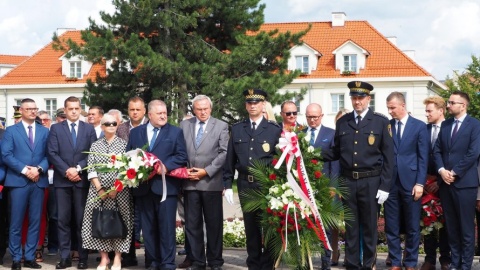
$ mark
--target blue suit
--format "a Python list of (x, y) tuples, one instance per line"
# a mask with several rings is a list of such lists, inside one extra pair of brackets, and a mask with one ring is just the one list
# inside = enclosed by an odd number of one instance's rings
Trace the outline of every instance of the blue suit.
[[(88, 190), (90, 186), (86, 172), (80, 172), (81, 180), (77, 182), (70, 181), (66, 176), (66, 171), (70, 168), (80, 166), (83, 170), (87, 165), (87, 160), (88, 154), (83, 153), (90, 150), (90, 146), (96, 139), (96, 134), (94, 128), (89, 124), (79, 121), (75, 147), (73, 141), (70, 128), (67, 120), (66, 120), (51, 126), (48, 142), (48, 158), (54, 169), (53, 183), (55, 190), (55, 195), (57, 200), (57, 204), (63, 207), (57, 207), (58, 223), (58, 240), (61, 260), (70, 258), (72, 228), (76, 228), (76, 236), (78, 240), (79, 247), (78, 248), (80, 260), (87, 260), (89, 251), (82, 249), (81, 228)], [(76, 227), (71, 227), (72, 213), (76, 214), (74, 217)]]
[(444, 212), (451, 251), (451, 266), (460, 269), (471, 269), (474, 254), (475, 242), (475, 223), (474, 225), (476, 199), (479, 182), (479, 178), (477, 169), (480, 152), (480, 121), (467, 115), (459, 128), (456, 136), (453, 142), (451, 140), (451, 135), (454, 124), (453, 118), (444, 121), (441, 126), (440, 131), (434, 149), (434, 154), (437, 171), (443, 168), (447, 170), (451, 170), (456, 174), (454, 182), (449, 185), (442, 181), (440, 183), (440, 196)]
[(414, 186), (418, 184), (424, 186), (426, 181), (428, 165), (429, 145), (429, 137), (425, 123), (415, 118), (409, 116), (403, 127), (403, 134), (400, 141), (397, 137), (397, 129), (396, 120), (390, 120), (394, 141), (394, 165), (392, 178), (394, 182), (389, 192), (389, 197), (385, 203), (385, 218), (386, 226), (385, 228), (389, 250), (389, 255), (392, 261), (392, 265), (401, 267), (402, 251), (400, 244), (400, 230), (402, 219), (405, 223), (406, 233), (405, 248), (407, 256), (403, 259), (405, 267), (416, 267), (418, 260), (418, 249), (421, 237), (420, 232), (421, 200), (415, 201), (412, 192)]
[(46, 144), (48, 136), (48, 129), (39, 124), (35, 123), (34, 140), (33, 148), (31, 147), (27, 133), (22, 122), (6, 128), (2, 143), (1, 150), (3, 162), (7, 168), (6, 174), (5, 187), (10, 187), (10, 192), (11, 206), (16, 207), (11, 212), (9, 239), (9, 247), (13, 261), (20, 261), (22, 257), (21, 236), (21, 229), (27, 207), (29, 223), (25, 248), (25, 260), (33, 261), (38, 242), (41, 216), (44, 194), (44, 189), (48, 187), (48, 179), (47, 174), (41, 173), (37, 182), (29, 180), (21, 171), (27, 166), (35, 167), (40, 166), (44, 172), (48, 171), (48, 163), (46, 153)]
[[(141, 221), (147, 259), (152, 260), (150, 266), (162, 269), (176, 269), (175, 260), (176, 243), (175, 234), (175, 229), (177, 205), (177, 195), (182, 184), (181, 180), (166, 176), (167, 198), (165, 201), (160, 203), (161, 196), (164, 192), (162, 185), (162, 180), (161, 175), (156, 175), (146, 183), (139, 184), (139, 187), (132, 189), (133, 196), (136, 196), (136, 202), (141, 210)], [(168, 171), (186, 166), (187, 162), (187, 155), (185, 139), (182, 130), (167, 123), (161, 128), (151, 151), (149, 151), (160, 159)], [(145, 124), (131, 130), (127, 147), (127, 151), (148, 145), (147, 126), (151, 124)]]

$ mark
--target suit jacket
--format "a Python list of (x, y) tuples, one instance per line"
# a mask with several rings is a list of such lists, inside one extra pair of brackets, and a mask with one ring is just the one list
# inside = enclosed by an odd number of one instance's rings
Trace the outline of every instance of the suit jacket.
[(222, 170), (225, 162), (227, 151), (229, 137), (228, 124), (211, 116), (204, 128), (204, 132), (198, 147), (196, 147), (196, 129), (195, 127), (197, 119), (196, 117), (181, 122), (180, 127), (183, 131), (188, 157), (188, 167), (204, 168), (208, 172), (206, 176), (198, 181), (185, 180), (182, 187), (186, 190), (215, 191), (221, 191), (224, 189), (223, 184), (223, 177)]
[[(183, 132), (180, 128), (170, 125), (168, 123), (162, 127), (157, 137), (151, 153), (158, 157), (169, 171), (186, 166), (188, 160)], [(144, 124), (131, 130), (126, 151), (132, 150), (137, 148), (141, 148), (148, 144), (147, 127), (148, 124)], [(140, 187), (132, 189), (133, 196), (141, 196), (147, 194), (150, 188), (154, 194), (160, 195), (163, 194), (162, 180), (161, 175), (155, 175), (152, 179), (139, 185)], [(167, 195), (177, 195), (182, 182), (183, 181), (169, 176), (166, 176), (167, 188)]]
[(480, 153), (480, 121), (467, 115), (464, 121), (458, 130), (455, 140), (451, 143), (451, 134), (454, 123), (454, 119), (452, 118), (445, 120), (442, 124), (434, 149), (434, 155), (437, 172), (442, 167), (448, 170), (452, 170), (456, 173), (456, 178), (452, 185), (458, 188), (463, 188), (478, 187), (479, 183), (479, 176), (477, 170), (478, 160)]
[[(335, 130), (322, 125), (315, 140), (313, 147), (320, 148), (323, 152), (323, 149), (331, 149), (334, 145), (334, 140)], [(340, 168), (338, 160), (334, 161), (328, 161), (324, 162), (323, 167), (322, 173), (326, 175), (331, 178), (340, 176)], [(308, 128), (306, 128), (302, 131), (308, 132)]]
[[(119, 126), (116, 133), (117, 136), (125, 140), (126, 141), (128, 141), (129, 137), (130, 129), (130, 121), (126, 121)], [(142, 123), (140, 124), (145, 124), (149, 122), (148, 118), (144, 117), (144, 119)]]
[(395, 159), (393, 171), (393, 180), (396, 181), (398, 174), (399, 183), (395, 183), (402, 187), (406, 191), (411, 192), (413, 188), (416, 184), (425, 185), (428, 165), (428, 160), (430, 140), (425, 123), (413, 117), (409, 116), (403, 127), (403, 134), (399, 143), (396, 133), (397, 135), (397, 127), (395, 119), (389, 120), (392, 127), (394, 146), (394, 153)]
[(7, 187), (25, 187), (30, 181), (26, 176), (21, 173), (25, 166), (41, 167), (45, 173), (41, 174), (39, 180), (35, 184), (39, 187), (44, 188), (48, 187), (48, 182), (47, 171), (49, 166), (46, 153), (46, 146), (48, 135), (48, 129), (37, 123), (33, 123), (35, 124), (34, 142), (33, 149), (30, 145), (28, 136), (21, 121), (19, 123), (7, 128), (1, 143), (1, 150), (3, 163), (7, 166), (5, 185)]
[(96, 139), (96, 134), (93, 126), (82, 121), (79, 121), (76, 144), (74, 148), (70, 129), (66, 120), (51, 126), (48, 142), (48, 158), (50, 162), (54, 167), (53, 183), (55, 187), (71, 187), (75, 186), (84, 188), (88, 188), (90, 185), (87, 178), (87, 172), (82, 171), (80, 175), (82, 180), (78, 182), (71, 182), (65, 175), (67, 169), (79, 165), (82, 169), (86, 167), (88, 155), (87, 153), (90, 149), (91, 145)]

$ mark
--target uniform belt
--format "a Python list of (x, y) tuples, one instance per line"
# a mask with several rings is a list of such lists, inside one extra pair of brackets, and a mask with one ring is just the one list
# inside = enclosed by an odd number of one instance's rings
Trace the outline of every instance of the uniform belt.
[(369, 177), (379, 176), (381, 173), (381, 169), (378, 170), (366, 171), (363, 172), (353, 171), (344, 170), (342, 174), (346, 177), (355, 179), (359, 179)]
[(239, 179), (246, 179), (248, 182), (253, 183), (254, 181), (254, 177), (253, 175), (245, 174), (239, 174)]

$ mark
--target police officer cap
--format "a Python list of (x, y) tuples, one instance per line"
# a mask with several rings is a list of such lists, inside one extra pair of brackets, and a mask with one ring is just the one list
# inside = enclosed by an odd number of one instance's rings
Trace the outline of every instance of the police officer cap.
[(57, 109), (56, 113), (56, 117), (66, 118), (66, 114), (65, 113), (64, 108), (61, 108)]
[(245, 96), (245, 100), (246, 102), (253, 101), (265, 101), (267, 94), (266, 92), (260, 89), (248, 89), (244, 91), (243, 94)]
[(350, 96), (360, 96), (364, 97), (365, 96), (369, 96), (371, 91), (374, 89), (372, 85), (368, 83), (360, 81), (352, 81), (347, 84), (347, 85), (350, 90)]
[(13, 118), (17, 119), (22, 117), (21, 113), (20, 112), (20, 106), (16, 105), (14, 107), (13, 105), (14, 111), (14, 113)]

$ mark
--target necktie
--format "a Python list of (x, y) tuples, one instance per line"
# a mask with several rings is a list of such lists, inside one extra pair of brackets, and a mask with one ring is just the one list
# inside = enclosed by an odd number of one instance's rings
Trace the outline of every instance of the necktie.
[(459, 125), (459, 121), (457, 120), (455, 120), (455, 124), (454, 129), (451, 136), (451, 142), (453, 142), (457, 134)]
[(357, 127), (358, 127), (361, 121), (362, 120), (360, 115), (359, 115), (355, 118), (357, 118)]
[(75, 127), (76, 125), (75, 123), (71, 123), (71, 132), (73, 144), (74, 147), (76, 147), (76, 137), (77, 139)]
[(30, 124), (28, 127), (29, 133), (28, 131), (29, 142), (32, 149), (34, 145), (33, 136), (33, 132), (32, 127)]
[(202, 138), (204, 132), (203, 128), (204, 122), (200, 122), (199, 124), (199, 128), (197, 134), (195, 142), (196, 143), (196, 147), (198, 147)]
[(432, 148), (433, 148), (437, 139), (438, 135), (439, 129), (438, 125), (434, 124), (432, 125), (433, 131), (433, 132), (431, 140)]
[(311, 132), (310, 136), (311, 135), (309, 143), (309, 145), (313, 146), (315, 142), (315, 130), (316, 130), (315, 128), (311, 128), (310, 132)]
[(151, 140), (149, 145), (149, 149), (150, 151), (152, 150), (156, 140), (159, 129), (160, 128), (155, 127), (153, 130), (154, 132)]
[(255, 130), (256, 122), (252, 122), (252, 134), (253, 134)]
[(102, 130), (99, 135), (99, 139), (104, 137), (104, 133)]
[(397, 126), (397, 139), (399, 143), (401, 140), (401, 130), (402, 122), (400, 121), (398, 121)]

